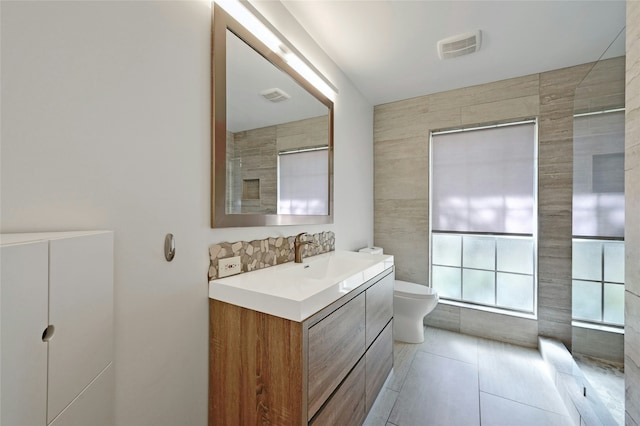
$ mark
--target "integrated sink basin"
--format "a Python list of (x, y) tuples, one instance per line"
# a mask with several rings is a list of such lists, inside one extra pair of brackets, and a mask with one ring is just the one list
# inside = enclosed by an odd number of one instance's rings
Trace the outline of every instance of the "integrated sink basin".
[(233, 276), (209, 281), (209, 297), (215, 299), (257, 311), (300, 322), (332, 303), (377, 275), (392, 267), (394, 263), (393, 256), (343, 251), (335, 251), (303, 259), (303, 263), (291, 262)]
[(327, 255), (322, 255), (304, 259), (303, 263), (294, 263), (290, 262), (282, 265), (277, 272), (299, 279), (309, 279), (322, 280), (327, 279), (331, 280), (353, 272), (355, 270), (365, 270), (371, 266), (371, 260), (335, 252), (334, 252)]

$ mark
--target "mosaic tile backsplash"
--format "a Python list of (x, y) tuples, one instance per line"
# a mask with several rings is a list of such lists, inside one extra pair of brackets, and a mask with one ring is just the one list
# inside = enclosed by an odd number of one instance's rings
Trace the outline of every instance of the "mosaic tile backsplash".
[[(241, 256), (241, 269), (242, 273), (256, 270), (292, 261), (294, 260), (294, 236), (285, 237), (273, 237), (262, 240), (230, 242), (224, 242), (211, 246), (209, 250), (210, 257), (209, 280), (216, 279), (218, 275), (218, 259)], [(303, 240), (315, 242), (314, 246), (306, 245), (302, 251), (303, 258), (329, 252), (335, 250), (335, 234), (329, 230), (315, 234), (308, 234)]]

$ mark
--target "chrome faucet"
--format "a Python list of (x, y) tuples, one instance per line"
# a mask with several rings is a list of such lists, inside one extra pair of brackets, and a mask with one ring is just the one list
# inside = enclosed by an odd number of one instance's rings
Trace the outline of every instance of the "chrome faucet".
[(302, 238), (308, 234), (306, 232), (302, 232), (295, 237), (294, 244), (294, 263), (302, 263), (302, 251), (305, 245), (310, 245), (315, 246), (316, 244), (311, 241), (303, 241)]

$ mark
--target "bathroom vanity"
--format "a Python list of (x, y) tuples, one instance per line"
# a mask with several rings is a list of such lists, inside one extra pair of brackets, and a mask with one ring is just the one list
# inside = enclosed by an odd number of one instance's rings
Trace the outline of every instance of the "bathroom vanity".
[(392, 256), (342, 252), (332, 252), (306, 259), (302, 264), (289, 263), (210, 282), (210, 341), (209, 424), (335, 425), (359, 425), (364, 421), (393, 365), (393, 342), (392, 329), (394, 269)]

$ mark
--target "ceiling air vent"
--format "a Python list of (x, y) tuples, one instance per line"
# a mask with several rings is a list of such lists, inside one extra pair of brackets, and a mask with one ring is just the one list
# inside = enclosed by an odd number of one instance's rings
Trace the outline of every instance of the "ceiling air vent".
[(470, 32), (450, 37), (441, 40), (437, 42), (438, 56), (439, 54), (440, 59), (447, 59), (462, 56), (476, 52), (480, 49), (481, 43), (481, 31), (479, 30), (474, 32)]
[(290, 99), (290, 95), (280, 89), (276, 88), (271, 88), (260, 92), (260, 95), (269, 101), (274, 103), (284, 101)]

